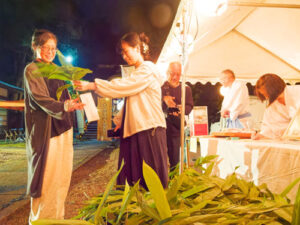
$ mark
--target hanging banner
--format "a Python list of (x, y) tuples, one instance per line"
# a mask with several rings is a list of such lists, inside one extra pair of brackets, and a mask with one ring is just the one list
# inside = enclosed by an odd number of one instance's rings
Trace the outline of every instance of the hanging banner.
[(100, 119), (98, 120), (97, 135), (97, 140), (102, 140), (100, 141), (107, 140), (111, 140), (111, 138), (107, 137), (107, 130), (111, 129), (112, 127), (112, 100), (109, 98), (98, 98), (98, 110)]
[(190, 117), (191, 124), (190, 122), (190, 134), (191, 138), (193, 136), (208, 135), (208, 117), (207, 106), (195, 106), (193, 109), (192, 113), (190, 115), (191, 119)]
[(81, 100), (84, 105), (84, 110), (89, 123), (95, 121), (99, 120), (99, 117), (97, 109), (93, 98), (91, 92), (89, 92), (87, 93), (81, 94), (80, 97)]

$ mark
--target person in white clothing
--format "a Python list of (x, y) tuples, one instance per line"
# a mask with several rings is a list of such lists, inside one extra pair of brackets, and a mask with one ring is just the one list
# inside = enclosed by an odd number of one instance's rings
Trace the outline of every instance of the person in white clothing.
[(256, 84), (255, 89), (256, 94), (261, 101), (268, 101), (268, 105), (265, 111), (260, 132), (252, 136), (253, 139), (277, 139), (281, 138), (288, 126), (291, 120), (296, 114), (300, 106), (300, 100), (299, 96), (300, 92), (300, 86), (296, 85), (292, 86), (286, 86), (285, 82), (278, 75), (274, 74), (265, 74), (259, 78)]
[(153, 168), (160, 178), (163, 186), (167, 188), (168, 178), (167, 153), (166, 132), (166, 124), (164, 115), (161, 104), (161, 88), (163, 80), (156, 66), (150, 61), (144, 61), (148, 58), (149, 48), (148, 44), (149, 40), (145, 33), (139, 34), (131, 32), (124, 35), (120, 41), (120, 48), (123, 59), (130, 65), (135, 67), (134, 71), (127, 77), (110, 81), (95, 78), (95, 82), (75, 81), (74, 83), (79, 91), (93, 90), (99, 95), (104, 97), (117, 98), (126, 97), (122, 113), (118, 114), (122, 117), (117, 120), (120, 124), (116, 124), (121, 130), (119, 161), (119, 168), (123, 159), (125, 164), (118, 178), (117, 184), (124, 185), (126, 181), (131, 185), (139, 181), (140, 185), (147, 189), (147, 186), (143, 177), (142, 165), (144, 161)]
[(221, 113), (221, 119), (226, 119), (226, 128), (248, 128), (247, 122), (250, 119), (251, 115), (248, 111), (249, 105), (249, 96), (248, 89), (245, 83), (235, 80), (235, 76), (232, 70), (227, 69), (221, 72), (220, 81), (222, 85), (221, 91), (224, 97), (222, 104)]

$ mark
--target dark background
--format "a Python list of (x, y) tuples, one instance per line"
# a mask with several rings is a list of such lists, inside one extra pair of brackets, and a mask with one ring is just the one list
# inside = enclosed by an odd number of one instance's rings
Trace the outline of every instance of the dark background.
[(111, 76), (119, 73), (119, 64), (125, 64), (115, 50), (119, 39), (126, 33), (130, 31), (144, 32), (149, 36), (151, 41), (150, 46), (154, 62), (158, 56), (169, 31), (180, 0), (0, 0), (0, 80), (17, 86), (22, 87), (23, 75), (23, 71), (26, 64), (32, 60), (32, 53), (30, 47), (31, 41), (31, 37), (35, 29), (45, 28), (56, 34), (58, 39), (58, 47), (64, 55), (73, 55), (73, 65), (88, 68), (94, 71), (93, 75), (88, 75), (85, 79), (92, 80), (96, 77), (106, 79)]
[[(108, 79), (112, 76), (116, 76), (120, 75), (120, 64), (126, 64), (116, 51), (116, 47), (119, 40), (124, 34), (130, 31), (145, 32), (150, 38), (150, 48), (152, 55), (152, 60), (155, 62), (167, 37), (177, 10), (180, 0), (0, 0), (0, 81), (15, 85), (19, 87), (23, 87), (23, 72), (25, 65), (32, 60), (31, 41), (31, 37), (35, 29), (47, 29), (55, 33), (58, 39), (58, 47), (64, 55), (72, 55), (74, 59), (72, 65), (91, 69), (94, 72), (83, 78), (87, 80), (93, 80), (96, 78)], [(220, 116), (219, 114), (222, 98), (219, 93), (220, 84), (214, 85), (210, 83), (205, 84), (197, 83), (194, 85), (187, 83), (192, 89), (195, 106), (208, 105), (209, 123), (218, 121)], [(249, 85), (250, 94), (253, 88)]]

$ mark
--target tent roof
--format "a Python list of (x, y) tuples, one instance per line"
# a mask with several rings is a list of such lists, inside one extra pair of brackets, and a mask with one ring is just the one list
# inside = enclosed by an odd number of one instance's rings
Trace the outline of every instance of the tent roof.
[[(167, 65), (170, 61), (182, 60), (182, 37), (181, 33), (183, 28), (183, 12), (187, 11), (189, 16), (185, 20), (187, 37), (185, 42), (187, 47), (188, 54), (188, 58), (185, 68), (186, 80), (192, 82), (205, 82), (209, 81), (213, 83), (217, 82), (220, 72), (225, 69), (231, 69), (235, 72), (237, 79), (244, 80), (248, 82), (255, 83), (260, 76), (266, 73), (274, 73), (279, 75), (287, 82), (294, 83), (300, 81), (300, 1), (296, 0), (273, 0), (265, 1), (251, 0), (234, 2), (229, 0), (229, 6), (225, 13), (220, 16), (211, 17), (201, 14), (197, 6), (197, 2), (202, 0), (183, 0), (180, 4), (169, 35), (157, 63)], [(236, 5), (255, 5), (260, 7), (240, 6)]]

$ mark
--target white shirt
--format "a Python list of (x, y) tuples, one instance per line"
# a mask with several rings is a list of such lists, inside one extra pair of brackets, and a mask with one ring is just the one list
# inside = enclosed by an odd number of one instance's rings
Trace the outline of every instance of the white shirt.
[(235, 80), (230, 87), (222, 87), (222, 91), (224, 94), (224, 98), (222, 103), (222, 107), (221, 111), (229, 110), (230, 114), (230, 119), (233, 120), (237, 119), (238, 116), (244, 114), (248, 112), (249, 104), (249, 98), (248, 89), (245, 83), (244, 82)]
[[(140, 66), (131, 73), (129, 77), (108, 81), (100, 79), (95, 79), (96, 89), (96, 93), (103, 97), (118, 98), (127, 97), (126, 108), (126, 114), (124, 124), (124, 137), (127, 137), (141, 131), (157, 127), (166, 127), (166, 123), (161, 104), (161, 85), (163, 84), (163, 80), (155, 65), (149, 61), (144, 61)], [(121, 118), (113, 120), (121, 122)], [(117, 115), (122, 116), (122, 111)]]
[(284, 91), (285, 105), (280, 103), (276, 100), (269, 106), (266, 108), (263, 119), (260, 133), (266, 137), (273, 139), (276, 139), (281, 137), (287, 128), (291, 120), (296, 114), (300, 106), (300, 88), (299, 84), (294, 86), (286, 86)]

